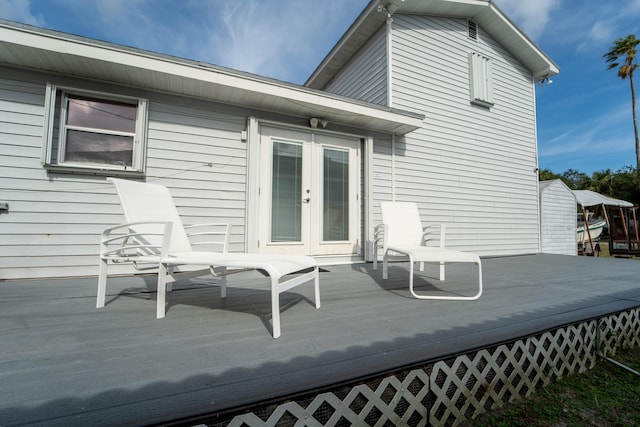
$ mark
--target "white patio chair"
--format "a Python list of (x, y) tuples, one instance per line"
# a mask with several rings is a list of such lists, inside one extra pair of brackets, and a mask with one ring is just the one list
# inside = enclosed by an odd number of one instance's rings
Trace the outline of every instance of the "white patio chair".
[[(158, 268), (157, 291), (157, 319), (165, 317), (165, 303), (167, 284), (183, 278), (212, 274), (220, 279), (221, 297), (226, 298), (226, 274), (251, 269), (257, 269), (266, 272), (271, 280), (272, 321), (273, 337), (277, 338), (281, 335), (279, 294), (310, 281), (314, 282), (316, 308), (320, 308), (319, 283), (319, 271), (317, 263), (312, 257), (237, 253), (226, 253), (229, 228), (226, 224), (223, 231), (215, 230), (221, 224), (205, 224), (189, 227), (184, 227), (169, 191), (165, 186), (112, 178), (107, 178), (115, 185), (127, 223), (108, 228), (102, 232), (97, 300), (97, 309), (105, 306), (107, 268), (110, 263), (132, 263), (139, 269)], [(189, 236), (203, 237), (216, 236), (220, 237), (221, 252), (194, 251)], [(206, 266), (196, 271), (178, 271), (179, 266)], [(214, 231), (198, 231), (198, 229), (214, 226)], [(299, 274), (282, 280), (286, 276), (295, 273)], [(206, 241), (201, 243), (212, 244)]]
[[(413, 296), (420, 299), (457, 300), (476, 300), (482, 295), (482, 266), (479, 256), (469, 253), (445, 248), (445, 224), (440, 225), (440, 239), (439, 246), (426, 246), (426, 239), (429, 227), (423, 229), (416, 204), (407, 202), (381, 202), (383, 223), (376, 228), (376, 237), (374, 245), (374, 270), (377, 270), (378, 256), (378, 246), (382, 241), (383, 251), (383, 279), (388, 279), (388, 258), (390, 252), (404, 255), (409, 257), (410, 269), (409, 288)], [(440, 263), (440, 280), (445, 281), (445, 263), (455, 262), (476, 264), (478, 268), (478, 292), (471, 296), (419, 295), (414, 290), (414, 266), (416, 262), (420, 262), (420, 271), (424, 269), (423, 263)]]

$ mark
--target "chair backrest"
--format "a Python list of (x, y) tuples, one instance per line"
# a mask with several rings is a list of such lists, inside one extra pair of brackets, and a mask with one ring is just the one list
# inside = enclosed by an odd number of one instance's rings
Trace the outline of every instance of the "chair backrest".
[[(172, 197), (168, 189), (162, 185), (145, 183), (113, 178), (106, 178), (115, 185), (125, 217), (126, 222), (157, 221), (173, 222), (170, 252), (192, 251), (190, 243), (181, 220), (179, 216)], [(135, 226), (134, 231), (141, 233), (154, 233), (161, 229), (157, 226)], [(147, 243), (160, 245), (162, 236), (148, 238)]]
[(420, 246), (423, 241), (423, 230), (417, 206), (414, 202), (380, 202), (383, 222), (386, 225), (384, 238), (385, 244), (389, 246), (404, 247)]

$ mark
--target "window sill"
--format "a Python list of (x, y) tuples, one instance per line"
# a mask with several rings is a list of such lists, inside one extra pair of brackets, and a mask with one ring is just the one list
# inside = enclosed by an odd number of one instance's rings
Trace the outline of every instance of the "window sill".
[(54, 165), (44, 165), (44, 167), (48, 173), (71, 174), (97, 176), (128, 177), (131, 178), (145, 178), (145, 173), (141, 171), (131, 170), (115, 169), (95, 167), (68, 166)]
[(471, 100), (471, 104), (489, 109), (493, 107), (494, 105), (494, 103), (477, 99), (473, 99), (475, 100)]

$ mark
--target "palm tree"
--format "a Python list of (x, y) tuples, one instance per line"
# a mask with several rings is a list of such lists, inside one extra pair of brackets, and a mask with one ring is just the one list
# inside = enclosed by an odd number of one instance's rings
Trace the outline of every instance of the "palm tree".
[(636, 99), (633, 75), (634, 71), (639, 67), (636, 61), (637, 46), (640, 42), (632, 33), (625, 38), (620, 38), (615, 41), (610, 51), (606, 53), (603, 57), (608, 64), (608, 69), (618, 68), (618, 76), (623, 80), (628, 77), (630, 81), (632, 100), (632, 108), (635, 138), (636, 162), (636, 172), (640, 175), (640, 139), (638, 129), (636, 110)]
[(610, 169), (605, 169), (607, 170), (595, 171), (592, 173), (591, 182), (589, 189), (596, 192), (611, 196), (614, 192), (613, 183), (614, 175)]

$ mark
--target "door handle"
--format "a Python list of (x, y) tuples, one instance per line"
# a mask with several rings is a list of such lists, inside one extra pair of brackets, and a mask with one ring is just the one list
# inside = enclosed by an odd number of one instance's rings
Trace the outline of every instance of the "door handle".
[(308, 203), (310, 202), (310, 198), (309, 197), (304, 199), (303, 200), (304, 203)]

